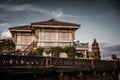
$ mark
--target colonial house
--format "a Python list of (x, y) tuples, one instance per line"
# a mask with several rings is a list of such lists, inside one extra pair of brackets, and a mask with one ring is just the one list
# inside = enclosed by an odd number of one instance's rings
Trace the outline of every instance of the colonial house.
[[(78, 24), (66, 22), (59, 21), (54, 19), (50, 19), (50, 20), (39, 22), (34, 22), (29, 25), (20, 26), (14, 27), (9, 28), (10, 32), (11, 32), (12, 36), (14, 39), (14, 41), (16, 45), (16, 50), (18, 50), (22, 51), (24, 55), (28, 55), (31, 51), (34, 48), (43, 47), (48, 48), (54, 46), (58, 46), (62, 47), (69, 46), (74, 46), (74, 41), (75, 39), (74, 34), (75, 36), (75, 32), (79, 27), (80, 29), (80, 24)], [(79, 56), (79, 53), (82, 53), (84, 58), (87, 58), (88, 43), (84, 44), (80, 44), (76, 46), (75, 46), (77, 51), (76, 51)]]

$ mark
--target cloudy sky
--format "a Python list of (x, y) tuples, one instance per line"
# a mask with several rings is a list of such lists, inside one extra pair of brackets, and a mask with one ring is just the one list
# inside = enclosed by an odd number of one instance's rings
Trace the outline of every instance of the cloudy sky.
[(100, 44), (101, 55), (103, 59), (110, 58), (111, 53), (112, 54), (117, 54), (115, 55), (120, 56), (120, 0), (0, 0), (0, 38), (5, 38), (11, 36), (8, 30), (9, 27), (17, 26), (22, 25), (28, 25), (32, 22), (48, 20), (52, 18), (54, 18), (61, 21), (71, 22), (81, 24), (81, 26), (76, 32), (76, 36), (75, 34), (76, 40), (78, 40), (81, 42), (89, 42), (91, 45), (91, 43), (95, 37)]

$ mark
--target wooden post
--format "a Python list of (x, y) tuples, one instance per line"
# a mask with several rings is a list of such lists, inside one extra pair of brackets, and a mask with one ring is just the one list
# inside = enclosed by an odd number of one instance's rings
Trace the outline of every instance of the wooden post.
[(63, 79), (64, 75), (63, 72), (60, 72), (58, 78), (60, 79), (58, 80), (63, 80), (64, 78)]
[(78, 77), (82, 77), (83, 75), (83, 73), (81, 71), (78, 75)]
[(46, 57), (46, 67), (48, 67), (48, 57)]
[(106, 76), (106, 72), (102, 72), (104, 73), (101, 75)]
[(91, 61), (92, 68), (95, 68), (95, 62), (93, 58)]
[(118, 67), (116, 65), (116, 61), (114, 61), (114, 68)]

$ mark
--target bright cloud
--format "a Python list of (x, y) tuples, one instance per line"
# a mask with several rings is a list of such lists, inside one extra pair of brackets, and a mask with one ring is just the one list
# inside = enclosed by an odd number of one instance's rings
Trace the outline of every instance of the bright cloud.
[(9, 30), (5, 30), (0, 34), (1, 38), (6, 38), (11, 37), (11, 32), (10, 34)]
[[(29, 4), (15, 5), (11, 5), (3, 4), (5, 5), (0, 5), (0, 8), (4, 9), (6, 11), (16, 12), (19, 11), (31, 11), (38, 12), (48, 15), (46, 16), (50, 16), (56, 18), (61, 18), (63, 14), (63, 12), (61, 8), (57, 8), (57, 9), (51, 11), (47, 9), (42, 8), (34, 5)], [(9, 7), (9, 8), (8, 9), (8, 7)]]
[(11, 25), (8, 23), (1, 23), (0, 26), (2, 27)]
[(61, 18), (63, 14), (63, 12), (60, 8), (55, 10), (52, 12), (53, 17), (57, 18)]
[(62, 17), (63, 17), (64, 14), (63, 13), (62, 9), (59, 8), (51, 11), (46, 9), (36, 7), (36, 6), (32, 7), (31, 6), (30, 10), (33, 11), (39, 12), (45, 14), (43, 15), (49, 16), (54, 18), (58, 18), (58, 19)]

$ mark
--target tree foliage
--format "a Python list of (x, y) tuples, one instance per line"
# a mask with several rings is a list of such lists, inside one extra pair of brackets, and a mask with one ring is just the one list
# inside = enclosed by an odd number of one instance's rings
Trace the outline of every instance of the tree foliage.
[(15, 43), (11, 40), (2, 40), (0, 43), (0, 54), (14, 54), (15, 48)]
[(114, 54), (112, 54), (111, 57), (114, 61), (115, 60), (117, 59), (117, 56)]
[(59, 53), (62, 52), (64, 52), (64, 49), (61, 47), (57, 46), (55, 47), (51, 47), (54, 57), (59, 57)]
[(120, 57), (119, 59), (115, 54), (112, 54), (111, 57), (114, 61), (120, 61)]

